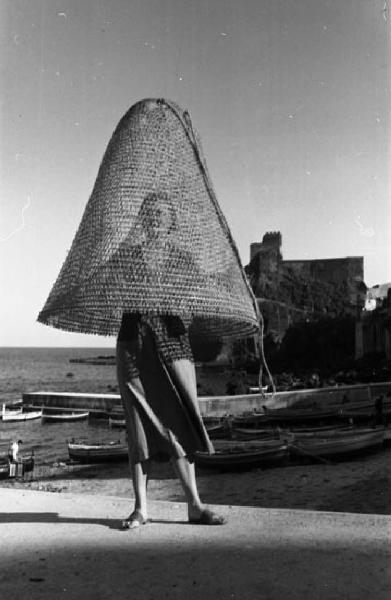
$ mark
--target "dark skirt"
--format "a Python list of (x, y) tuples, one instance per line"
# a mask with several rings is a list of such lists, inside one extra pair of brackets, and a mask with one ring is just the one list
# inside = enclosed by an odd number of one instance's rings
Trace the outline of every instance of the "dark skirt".
[(213, 448), (202, 420), (198, 405), (194, 363), (187, 357), (168, 359), (159, 352), (155, 332), (145, 324), (139, 328), (137, 337), (127, 340), (117, 340), (117, 376), (126, 419), (129, 449), (129, 459), (132, 464), (150, 459), (167, 460), (186, 456), (189, 460), (193, 460), (194, 451), (214, 452)]

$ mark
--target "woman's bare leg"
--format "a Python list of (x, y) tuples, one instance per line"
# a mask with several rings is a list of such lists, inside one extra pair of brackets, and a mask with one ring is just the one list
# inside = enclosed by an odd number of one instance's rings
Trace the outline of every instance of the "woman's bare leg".
[(122, 527), (125, 529), (135, 528), (143, 524), (147, 521), (147, 487), (149, 471), (149, 465), (147, 461), (143, 462), (140, 462), (130, 465), (134, 493), (135, 499), (134, 510), (126, 519), (122, 521)]
[(208, 509), (204, 503), (200, 500), (196, 480), (194, 462), (190, 462), (186, 457), (174, 459), (173, 460), (174, 467), (180, 480), (187, 499), (188, 511), (188, 517), (190, 522), (208, 525), (221, 525), (225, 523), (226, 519)]
[(205, 506), (200, 499), (197, 486), (195, 472), (194, 463), (190, 463), (186, 457), (173, 459), (173, 464), (178, 477), (182, 485), (187, 501), (189, 518), (192, 517), (198, 517), (205, 508)]
[(135, 504), (134, 509), (140, 511), (145, 519), (147, 518), (147, 487), (149, 471), (149, 463), (146, 461), (142, 463), (140, 462), (131, 465), (131, 473), (134, 493), (135, 499)]

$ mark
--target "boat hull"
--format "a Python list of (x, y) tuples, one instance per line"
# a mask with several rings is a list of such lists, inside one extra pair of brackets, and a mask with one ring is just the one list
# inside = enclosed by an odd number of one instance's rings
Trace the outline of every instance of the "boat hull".
[(222, 471), (234, 471), (247, 470), (255, 468), (271, 466), (284, 460), (288, 455), (288, 448), (286, 444), (279, 441), (264, 442), (262, 445), (256, 445), (252, 447), (239, 446), (218, 450), (213, 454), (198, 452), (195, 453), (195, 463), (197, 467), (208, 469), (216, 469)]
[(324, 457), (341, 457), (366, 452), (382, 446), (384, 438), (384, 430), (370, 432), (341, 434), (324, 437), (315, 436), (311, 438), (306, 436), (302, 438), (295, 436), (289, 445), (290, 453), (305, 456)]
[(92, 464), (93, 463), (97, 463), (118, 461), (127, 460), (128, 458), (128, 446), (121, 444), (99, 444), (93, 445), (73, 443), (68, 443), (68, 452), (70, 459), (79, 462)]
[(42, 414), (42, 423), (49, 423), (70, 422), (79, 421), (88, 419), (89, 416), (89, 412), (85, 412), (81, 413), (74, 413), (52, 414)]
[(40, 419), (42, 416), (42, 411), (31, 411), (33, 412), (29, 412), (12, 415), (8, 415), (3, 413), (3, 421), (6, 422), (19, 422), (37, 419)]

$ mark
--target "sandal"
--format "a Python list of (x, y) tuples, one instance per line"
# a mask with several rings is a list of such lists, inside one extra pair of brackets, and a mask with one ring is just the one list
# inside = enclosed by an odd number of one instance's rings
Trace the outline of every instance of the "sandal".
[(133, 511), (128, 518), (122, 521), (121, 526), (122, 529), (129, 529), (136, 528), (147, 523), (149, 519), (145, 519), (142, 514), (138, 509), (137, 509)]
[(189, 517), (189, 523), (193, 524), (210, 525), (222, 525), (227, 522), (226, 518), (221, 515), (219, 515), (208, 509), (204, 509), (198, 517)]

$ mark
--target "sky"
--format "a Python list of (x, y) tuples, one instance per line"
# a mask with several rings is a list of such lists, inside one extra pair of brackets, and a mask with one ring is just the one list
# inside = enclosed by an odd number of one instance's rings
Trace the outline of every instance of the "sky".
[(113, 347), (115, 339), (64, 332), (35, 322), (70, 247), (94, 183), (105, 148), (118, 121), (131, 105), (145, 97), (165, 97), (188, 109), (200, 136), (217, 197), (236, 241), (243, 264), (248, 264), (250, 243), (261, 240), (266, 231), (282, 231), (284, 259), (331, 258), (349, 256), (364, 256), (364, 279), (368, 286), (391, 281), (390, 126), (390, 61), (391, 1), (385, 0), (82, 0), (0, 0), (0, 346), (74, 346)]

